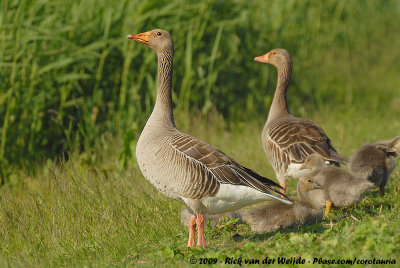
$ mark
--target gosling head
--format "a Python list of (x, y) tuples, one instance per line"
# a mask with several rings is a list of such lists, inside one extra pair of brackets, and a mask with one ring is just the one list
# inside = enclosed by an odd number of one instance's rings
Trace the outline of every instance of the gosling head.
[(317, 189), (324, 189), (324, 187), (312, 178), (304, 176), (306, 177), (300, 177), (298, 184), (298, 192), (301, 191), (306, 192)]
[(396, 137), (389, 142), (389, 148), (390, 148), (389, 150), (394, 153), (396, 154), (396, 156), (400, 155), (400, 136), (398, 136)]
[(273, 65), (276, 67), (282, 66), (292, 62), (291, 57), (287, 50), (279, 48), (272, 50), (265, 54), (261, 56), (254, 58), (255, 61), (263, 63), (268, 63)]
[(389, 141), (380, 143), (377, 143), (373, 145), (376, 149), (380, 150), (388, 156), (393, 156), (397, 157), (400, 153), (400, 136), (398, 136)]
[(299, 169), (301, 170), (308, 169), (312, 170), (323, 167), (325, 165), (325, 161), (322, 156), (316, 153), (313, 153), (307, 157), (305, 161)]
[(167, 31), (159, 29), (154, 29), (156, 30), (153, 30), (137, 34), (134, 34), (128, 35), (128, 38), (135, 41), (146, 44), (148, 46), (154, 50), (158, 53), (173, 52), (174, 48), (173, 40), (171, 36)]
[(396, 151), (396, 154), (399, 155), (400, 155), (400, 135), (398, 138), (397, 136), (394, 147)]

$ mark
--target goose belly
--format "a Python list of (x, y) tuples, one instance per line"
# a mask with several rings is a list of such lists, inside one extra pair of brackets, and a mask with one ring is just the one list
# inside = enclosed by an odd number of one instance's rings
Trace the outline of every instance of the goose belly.
[(206, 196), (214, 195), (218, 190), (219, 184), (209, 171), (202, 166), (198, 161), (193, 161), (189, 158), (178, 151), (173, 147), (164, 142), (138, 143), (137, 150), (137, 160), (141, 171), (146, 179), (161, 192), (169, 197), (180, 201), (182, 196), (193, 199), (200, 199)]
[[(300, 168), (302, 165), (302, 163), (290, 163), (287, 168), (286, 174), (290, 177), (297, 180), (304, 176), (306, 176), (310, 171), (310, 169), (300, 169)], [(324, 162), (326, 163), (324, 164), (329, 165), (329, 162), (327, 161)]]
[(136, 158), (140, 169), (144, 177), (156, 188), (162, 193), (168, 197), (173, 199), (180, 200), (179, 195), (179, 186), (174, 180), (171, 170), (171, 159), (165, 156), (163, 152), (163, 147), (157, 144), (154, 144), (155, 139), (151, 142), (147, 142), (140, 137), (136, 149)]
[(292, 163), (288, 165), (287, 171), (287, 175), (292, 178), (298, 180), (296, 179), (300, 179), (303, 175), (304, 176), (311, 171), (309, 169), (305, 169), (301, 170), (300, 168), (302, 165), (303, 164)]
[(160, 177), (159, 172), (156, 172), (154, 166), (150, 165), (148, 165), (145, 163), (140, 164), (138, 160), (139, 166), (139, 167), (144, 177), (157, 189), (162, 193), (168, 197), (173, 199), (180, 200), (179, 195), (176, 188), (173, 183), (169, 183), (165, 180), (166, 176), (161, 176)]
[(240, 209), (246, 206), (254, 204), (260, 202), (273, 199), (273, 198), (259, 191), (249, 187), (241, 185), (221, 184), (218, 192), (213, 196), (209, 196), (202, 199), (201, 201), (205, 208), (207, 213), (212, 214), (218, 214), (236, 210)]

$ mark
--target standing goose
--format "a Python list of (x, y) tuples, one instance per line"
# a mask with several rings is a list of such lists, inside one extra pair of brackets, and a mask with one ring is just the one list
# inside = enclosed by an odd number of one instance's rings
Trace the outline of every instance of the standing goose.
[(349, 165), (350, 172), (359, 177), (374, 183), (375, 186), (380, 188), (380, 193), (382, 197), (384, 195), (385, 187), (389, 180), (390, 175), (396, 166), (396, 159), (400, 153), (400, 135), (391, 140), (383, 142), (379, 142), (374, 144), (366, 144), (360, 147), (360, 148), (355, 155), (351, 157)]
[(336, 165), (347, 162), (346, 158), (337, 153), (330, 140), (325, 133), (322, 128), (310, 120), (294, 117), (289, 110), (287, 100), (287, 90), (292, 74), (292, 62), (290, 54), (284, 49), (274, 49), (266, 54), (253, 59), (258, 62), (272, 64), (277, 68), (278, 72), (277, 86), (273, 100), (266, 123), (262, 132), (262, 141), (265, 152), (276, 174), (277, 178), (285, 194), (286, 186), (286, 182), (289, 176), (296, 179), (305, 174), (298, 169), (309, 154), (316, 153), (322, 156), (324, 160)]
[(243, 166), (213, 146), (192, 136), (182, 133), (176, 128), (173, 117), (171, 90), (174, 48), (172, 37), (164, 30), (158, 29), (134, 35), (129, 35), (128, 38), (147, 45), (156, 52), (158, 59), (158, 86), (155, 106), (139, 138), (136, 149), (136, 155), (139, 167), (145, 178), (166, 196), (184, 202), (190, 209), (193, 215), (189, 222), (189, 233), (188, 248), (195, 245), (196, 224), (198, 229), (198, 238), (197, 245), (206, 247), (204, 232), (204, 213), (215, 214), (236, 210), (244, 206), (271, 199), (277, 199), (284, 203), (291, 204), (289, 200), (273, 195), (270, 191), (278, 193), (280, 186), (276, 183)]

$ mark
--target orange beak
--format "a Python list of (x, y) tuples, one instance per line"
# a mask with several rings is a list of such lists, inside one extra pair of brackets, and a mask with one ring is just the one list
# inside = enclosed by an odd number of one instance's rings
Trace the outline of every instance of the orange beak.
[(150, 43), (149, 42), (149, 38), (151, 31), (146, 32), (137, 34), (128, 35), (128, 38), (135, 41), (146, 44)]
[(264, 63), (268, 63), (269, 53), (268, 53), (266, 54), (265, 54), (261, 56), (255, 57), (254, 60), (258, 62)]

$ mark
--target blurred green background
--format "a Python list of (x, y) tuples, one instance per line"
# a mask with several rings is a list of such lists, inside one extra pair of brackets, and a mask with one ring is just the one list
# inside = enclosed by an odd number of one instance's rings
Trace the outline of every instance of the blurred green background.
[(151, 111), (155, 99), (157, 63), (155, 53), (147, 47), (128, 40), (126, 35), (161, 28), (171, 32), (175, 43), (173, 94), (176, 114), (181, 115), (183, 124), (196, 112), (202, 113), (203, 120), (220, 113), (228, 126), (251, 119), (265, 119), (272, 99), (276, 81), (276, 71), (273, 67), (254, 62), (253, 58), (277, 47), (285, 48), (291, 53), (294, 63), (293, 80), (289, 89), (290, 108), (298, 116), (306, 116), (322, 110), (351, 115), (355, 113), (375, 114), (388, 108), (400, 114), (400, 2), (396, 0), (340, 1), (295, 1), (291, 0), (271, 1), (240, 1), (120, 0), (50, 1), (2, 0), (0, 9), (0, 163), (1, 175), (4, 179), (16, 167), (30, 168), (34, 162), (56, 157), (70, 151), (86, 152), (101, 145), (109, 136), (120, 138), (123, 159), (132, 159), (132, 147)]

